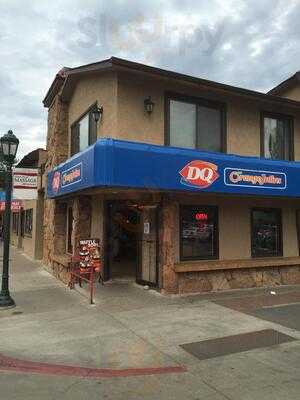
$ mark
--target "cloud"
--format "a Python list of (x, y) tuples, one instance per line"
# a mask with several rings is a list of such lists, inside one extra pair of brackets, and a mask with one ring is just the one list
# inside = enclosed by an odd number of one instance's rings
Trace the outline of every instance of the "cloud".
[(0, 106), (1, 113), (0, 124), (1, 134), (12, 128), (21, 140), (20, 157), (35, 148), (45, 145), (47, 112), (42, 105), (42, 100), (56, 73), (63, 66), (77, 66), (114, 55), (184, 73), (248, 88), (265, 91), (299, 70), (300, 48), (300, 0), (264, 0), (245, 1), (241, 0), (173, 0), (167, 1), (123, 0), (63, 0), (42, 1), (32, 0), (25, 3), (21, 0), (0, 1), (0, 52), (1, 56), (0, 85), (1, 89)]

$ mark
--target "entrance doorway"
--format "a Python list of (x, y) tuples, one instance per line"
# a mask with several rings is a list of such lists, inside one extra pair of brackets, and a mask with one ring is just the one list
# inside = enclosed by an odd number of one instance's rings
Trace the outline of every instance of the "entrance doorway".
[(157, 282), (157, 206), (151, 206), (143, 205), (122, 201), (115, 201), (107, 203), (107, 217), (106, 232), (107, 236), (106, 257), (106, 278), (111, 279), (119, 279), (134, 280), (138, 283), (156, 286)]

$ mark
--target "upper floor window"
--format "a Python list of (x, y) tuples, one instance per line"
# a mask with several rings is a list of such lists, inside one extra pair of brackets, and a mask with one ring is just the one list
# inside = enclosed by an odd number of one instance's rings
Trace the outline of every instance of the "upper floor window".
[(202, 100), (179, 97), (168, 97), (167, 143), (168, 145), (187, 148), (194, 148), (209, 151), (221, 152), (225, 151), (225, 139), (226, 133), (225, 112), (225, 108), (223, 104)]
[(76, 122), (72, 124), (71, 129), (71, 156), (83, 150), (97, 141), (97, 126), (92, 114), (93, 108), (94, 110), (95, 105), (91, 106), (85, 114), (79, 118)]
[(274, 114), (264, 113), (262, 117), (262, 156), (266, 158), (278, 160), (293, 160), (293, 122), (292, 118), (285, 116), (278, 115)]

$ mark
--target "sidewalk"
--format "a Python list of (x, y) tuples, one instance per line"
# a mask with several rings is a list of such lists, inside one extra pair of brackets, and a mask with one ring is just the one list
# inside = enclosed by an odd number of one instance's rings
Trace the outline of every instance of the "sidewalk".
[[(177, 297), (167, 297), (126, 283), (108, 284), (98, 289), (95, 306), (90, 306), (86, 297), (76, 291), (71, 291), (41, 268), (41, 264), (32, 262), (12, 248), (11, 293), (17, 304), (16, 309), (0, 310), (0, 371), (1, 395), (6, 399), (113, 399), (244, 399), (289, 399), (298, 399), (300, 390), (300, 333), (297, 325), (290, 326), (296, 318), (300, 324), (298, 308), (300, 303), (300, 288), (281, 288), (274, 297), (266, 290), (241, 291), (203, 296)], [(289, 336), (291, 341), (278, 345), (252, 349), (248, 351), (230, 353), (216, 357), (199, 359), (181, 346), (199, 342), (203, 347), (203, 341), (270, 329)], [(5, 357), (9, 357), (12, 367), (16, 359), (22, 361), (14, 371), (8, 368)], [(243, 335), (235, 340), (242, 342)], [(287, 314), (293, 317), (284, 319)], [(197, 343), (193, 348), (200, 349)], [(280, 304), (285, 306), (275, 308)]]

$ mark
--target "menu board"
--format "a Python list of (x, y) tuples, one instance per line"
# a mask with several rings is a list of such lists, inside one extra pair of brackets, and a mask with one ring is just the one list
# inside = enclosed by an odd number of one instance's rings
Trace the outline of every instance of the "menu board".
[(101, 265), (101, 258), (100, 243), (99, 239), (86, 239), (84, 240), (80, 240), (79, 244), (80, 268), (83, 271), (87, 271), (91, 269), (92, 267), (96, 272), (100, 271)]

